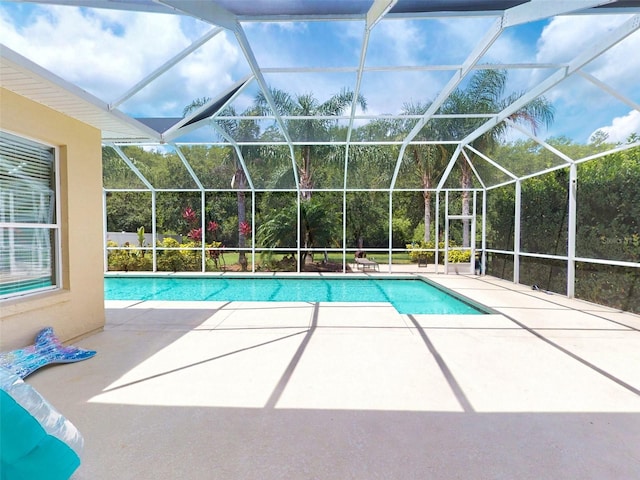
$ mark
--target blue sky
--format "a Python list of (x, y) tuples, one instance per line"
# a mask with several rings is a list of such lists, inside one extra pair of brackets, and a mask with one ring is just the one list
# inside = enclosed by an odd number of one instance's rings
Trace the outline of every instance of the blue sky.
[[(196, 20), (174, 16), (18, 3), (2, 1), (0, 5), (0, 30), (3, 44), (107, 102), (115, 100), (133, 85), (212, 27)], [(180, 116), (185, 105), (195, 98), (214, 97), (251, 71), (234, 36), (224, 31), (120, 107), (126, 113), (139, 116)], [(454, 19), (383, 20), (371, 33), (365, 65), (373, 67), (436, 65), (457, 65), (464, 61), (492, 23), (490, 18)], [(258, 62), (263, 68), (356, 67), (360, 59), (360, 48), (364, 33), (362, 21), (331, 22), (245, 24), (244, 28)], [(537, 61), (555, 63), (570, 61), (581, 49), (575, 46), (587, 45), (626, 20), (628, 16), (576, 16), (529, 24), (505, 31), (480, 62), (505, 64)], [(605, 129), (613, 141), (621, 141), (633, 132), (640, 132), (640, 113), (596, 87), (586, 79), (577, 76), (546, 93), (556, 107), (556, 119), (549, 131), (539, 132), (542, 138), (562, 135), (584, 143), (595, 129)], [(446, 71), (369, 71), (364, 75), (361, 92), (368, 101), (368, 113), (398, 114), (405, 102), (426, 102), (434, 99), (454, 72)], [(618, 46), (589, 65), (585, 71), (640, 104), (640, 54), (640, 32), (636, 32)], [(353, 88), (355, 77), (353, 72), (313, 73), (268, 73), (264, 76), (270, 84), (293, 93), (313, 93), (321, 102), (345, 86)], [(552, 70), (513, 69), (509, 71), (508, 93), (527, 90), (550, 74)], [(240, 111), (250, 103), (257, 87), (253, 84), (237, 102), (236, 107)]]

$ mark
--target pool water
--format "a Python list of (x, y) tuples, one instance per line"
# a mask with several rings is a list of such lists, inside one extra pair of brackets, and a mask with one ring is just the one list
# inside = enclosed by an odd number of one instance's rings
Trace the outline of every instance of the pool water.
[(238, 278), (123, 277), (105, 277), (105, 300), (112, 300), (237, 301), (308, 302), (389, 302), (401, 314), (480, 314), (487, 313), (478, 306), (448, 293), (427, 282), (417, 279), (352, 279), (330, 278)]

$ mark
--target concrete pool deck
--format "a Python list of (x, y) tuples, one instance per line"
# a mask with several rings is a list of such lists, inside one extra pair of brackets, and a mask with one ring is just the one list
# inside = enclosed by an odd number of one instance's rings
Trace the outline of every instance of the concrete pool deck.
[(640, 316), (543, 292), (490, 277), (428, 275), (430, 279), (500, 312), (496, 315), (454, 316), (400, 315), (388, 304), (288, 304), (233, 302), (107, 302), (106, 330), (76, 343), (99, 353), (86, 362), (45, 368), (27, 380), (80, 429), (86, 442), (82, 465), (72, 479), (448, 479), (640, 479)]

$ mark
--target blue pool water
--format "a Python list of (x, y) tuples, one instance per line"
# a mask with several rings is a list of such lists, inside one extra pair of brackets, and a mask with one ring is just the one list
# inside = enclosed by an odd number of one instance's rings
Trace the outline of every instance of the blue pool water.
[(215, 301), (262, 301), (285, 302), (390, 302), (400, 314), (482, 314), (486, 312), (471, 303), (448, 293), (424, 281), (416, 279), (356, 279), (326, 278), (233, 278), (128, 277), (105, 277), (105, 300), (166, 300)]

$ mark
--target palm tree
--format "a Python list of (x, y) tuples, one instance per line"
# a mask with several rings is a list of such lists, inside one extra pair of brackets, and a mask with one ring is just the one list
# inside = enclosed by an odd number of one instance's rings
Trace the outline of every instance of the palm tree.
[[(238, 232), (239, 261), (242, 271), (246, 271), (248, 264), (245, 251), (247, 233), (244, 227), (247, 225), (246, 220), (246, 201), (245, 190), (247, 186), (247, 178), (241, 164), (238, 153), (235, 148), (230, 149), (235, 169), (231, 182), (232, 188), (236, 188), (237, 192)], [(244, 140), (257, 138), (260, 132), (259, 124), (252, 120), (244, 120), (224, 119), (225, 116), (232, 117), (236, 117), (237, 113), (234, 108), (230, 106), (224, 109), (221, 113), (221, 118), (216, 121), (220, 128), (232, 138), (235, 140)], [(184, 110), (184, 115), (188, 114), (189, 112), (206, 104), (210, 100), (205, 97), (192, 101)], [(244, 146), (240, 146), (240, 151), (246, 160), (254, 154), (252, 147)], [(249, 109), (241, 115), (255, 115), (254, 111)]]
[[(347, 88), (343, 88), (339, 93), (334, 95), (322, 104), (310, 93), (293, 96), (282, 90), (271, 88), (269, 93), (273, 99), (278, 115), (287, 117), (292, 116), (337, 116), (342, 114), (351, 107), (355, 95)], [(338, 122), (331, 119), (306, 119), (302, 120), (284, 120), (285, 127), (293, 138), (298, 138), (304, 141), (315, 141), (325, 139)], [(299, 185), (302, 200), (310, 200), (313, 186), (312, 155), (315, 148), (311, 145), (302, 145), (302, 162), (298, 165)], [(255, 100), (255, 107), (257, 111), (264, 115), (272, 114), (271, 109), (263, 92), (259, 92)], [(368, 105), (362, 95), (358, 95), (357, 102), (364, 111)]]
[[(449, 154), (444, 145), (420, 145), (410, 144), (405, 151), (409, 161), (402, 163), (403, 167), (412, 169), (419, 179), (422, 191), (424, 206), (424, 221), (425, 227), (424, 242), (429, 242), (431, 237), (431, 209), (433, 192), (429, 190), (435, 187), (438, 179), (445, 169)], [(402, 115), (422, 115), (430, 105), (418, 103), (404, 103), (402, 111)], [(431, 124), (427, 123), (414, 140), (437, 140), (440, 135)], [(401, 131), (405, 133), (411, 130), (412, 122), (404, 122)]]
[[(440, 113), (484, 113), (488, 114), (500, 112), (522, 96), (524, 92), (516, 92), (504, 97), (507, 78), (507, 72), (503, 70), (486, 69), (477, 71), (471, 78), (467, 87), (454, 91), (440, 109)], [(527, 124), (535, 135), (543, 123), (547, 127), (553, 122), (554, 114), (554, 109), (551, 103), (544, 97), (538, 97), (506, 118), (514, 122)], [(502, 122), (489, 131), (472, 141), (470, 145), (479, 151), (489, 151), (504, 138), (508, 128), (507, 123)], [(470, 215), (470, 202), (469, 191), (472, 186), (472, 171), (467, 162), (461, 162), (462, 215)], [(463, 138), (469, 130), (477, 125), (474, 119), (460, 121), (456, 120), (448, 123), (452, 138)], [(469, 232), (469, 221), (463, 221), (463, 246), (468, 247), (470, 243)]]
[[(303, 258), (311, 257), (310, 249), (319, 246), (331, 246), (340, 236), (341, 223), (339, 214), (333, 209), (335, 205), (317, 196), (302, 204), (300, 210), (300, 222), (299, 229), (304, 248)], [(296, 226), (297, 208), (296, 202), (292, 202), (278, 210), (271, 212), (267, 217), (258, 230), (258, 237), (261, 244), (271, 248), (286, 247), (295, 243), (297, 232)]]

